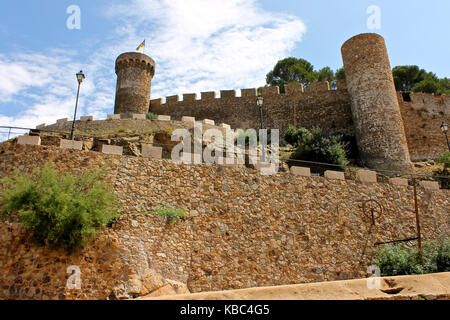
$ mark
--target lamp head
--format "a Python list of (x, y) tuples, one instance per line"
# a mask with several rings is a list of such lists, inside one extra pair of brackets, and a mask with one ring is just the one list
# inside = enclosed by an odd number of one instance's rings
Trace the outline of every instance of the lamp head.
[(83, 72), (84, 71), (80, 71), (80, 72), (76, 74), (77, 79), (80, 85), (82, 83), (85, 78), (85, 76)]
[(448, 131), (448, 123), (447, 125), (444, 121), (441, 125), (441, 127), (440, 127), (442, 132), (445, 133), (449, 132)]
[(257, 105), (261, 107), (262, 106), (264, 102), (264, 98), (260, 95), (257, 97)]

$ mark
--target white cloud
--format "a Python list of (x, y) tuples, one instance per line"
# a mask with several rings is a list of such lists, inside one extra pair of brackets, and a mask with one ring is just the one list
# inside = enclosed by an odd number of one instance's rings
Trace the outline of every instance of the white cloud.
[[(10, 110), (0, 110), (1, 124), (24, 127), (33, 127), (41, 123), (54, 123), (56, 119), (69, 116), (73, 112), (77, 83), (75, 75), (79, 65), (74, 59), (71, 52), (64, 52), (60, 50), (43, 53), (23, 53), (14, 55), (10, 58), (0, 57), (0, 97), (1, 107), (16, 104), (18, 110), (13, 116), (4, 116)], [(89, 93), (89, 84), (84, 89)]]
[(40, 123), (54, 123), (57, 118), (72, 117), (76, 91), (75, 73), (83, 66), (87, 77), (82, 86), (79, 114), (92, 114), (98, 119), (113, 111), (116, 77), (114, 71), (114, 60), (121, 52), (132, 51), (145, 37), (147, 46), (146, 51), (156, 62), (156, 74), (152, 84), (152, 98), (184, 93), (228, 89), (238, 89), (264, 85), (265, 76), (278, 60), (287, 56), (306, 31), (306, 27), (301, 20), (294, 16), (269, 12), (262, 9), (255, 0), (133, 0), (125, 5), (117, 4), (110, 6), (107, 16), (117, 22), (116, 28), (102, 42), (100, 48), (93, 42), (86, 58), (79, 58), (80, 51), (57, 49), (47, 52), (34, 52), (23, 54), (0, 55), (0, 102), (27, 106), (15, 115), (8, 116), (0, 109), (0, 124), (32, 127)]
[(278, 60), (288, 54), (306, 31), (306, 27), (301, 20), (293, 16), (276, 14), (262, 10), (254, 0), (193, 0), (189, 1), (179, 0), (162, 1), (154, 0), (134, 0), (130, 5), (113, 7), (110, 13), (114, 18), (121, 18), (126, 25), (127, 37), (136, 43), (141, 38), (147, 38), (147, 52), (157, 61), (157, 68), (153, 86), (153, 97), (187, 92), (196, 92), (208, 90), (235, 89), (263, 85), (266, 74)]

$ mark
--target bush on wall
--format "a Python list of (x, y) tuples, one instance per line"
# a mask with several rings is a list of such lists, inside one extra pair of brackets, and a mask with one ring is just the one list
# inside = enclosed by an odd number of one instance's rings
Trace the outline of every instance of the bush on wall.
[[(322, 133), (320, 129), (317, 128), (310, 130), (304, 128), (296, 129), (294, 127), (290, 126), (285, 133), (284, 138), (287, 142), (293, 145), (297, 150), (292, 154), (290, 159), (295, 160), (301, 160), (313, 162), (317, 162), (344, 166), (348, 165), (346, 146), (348, 145), (342, 141), (342, 136), (338, 135), (333, 135), (327, 136)], [(291, 161), (289, 165), (295, 165), (295, 161)], [(316, 169), (320, 171), (317, 167)]]
[(441, 188), (444, 189), (450, 189), (450, 152), (447, 152), (442, 155), (437, 159), (437, 163), (441, 164), (445, 165), (444, 166), (443, 170), (438, 170), (436, 173), (437, 177), (438, 176), (437, 180), (439, 180), (441, 184)]
[(22, 173), (17, 171), (12, 178), (5, 178), (0, 181), (4, 188), (2, 199), (2, 212), (8, 214), (18, 214), (19, 222), (28, 230), (32, 232), (32, 238), (37, 245), (45, 245), (52, 249), (63, 248), (70, 252), (76, 247), (82, 247), (97, 234), (97, 229), (104, 226), (117, 215), (117, 205), (116, 198), (111, 192), (111, 186), (99, 180), (100, 173), (91, 173), (75, 176), (69, 174), (59, 175), (49, 164), (41, 169), (35, 169), (31, 175)]
[(439, 157), (438, 156), (437, 162), (441, 164), (444, 164), (444, 170), (450, 170), (450, 152), (446, 152), (448, 153), (445, 153)]
[(376, 256), (372, 262), (380, 268), (381, 272), (381, 276), (390, 276), (405, 275), (420, 274), (442, 272), (450, 272), (450, 237), (447, 236), (437, 241), (427, 241), (423, 243), (423, 267), (420, 263), (418, 250), (414, 247), (408, 247), (404, 245), (388, 245), (376, 251)]

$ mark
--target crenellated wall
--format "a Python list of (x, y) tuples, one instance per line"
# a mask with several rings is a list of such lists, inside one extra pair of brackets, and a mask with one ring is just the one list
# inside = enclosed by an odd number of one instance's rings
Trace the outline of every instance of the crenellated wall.
[[(295, 84), (287, 85), (285, 94), (279, 92), (279, 87), (272, 87), (264, 88), (262, 94), (264, 98), (263, 117), (264, 127), (271, 128), (279, 128), (281, 135), (288, 125), (310, 128), (317, 126), (328, 132), (339, 131), (350, 134), (354, 134), (350, 96), (347, 90), (346, 81), (338, 81), (338, 90), (330, 90), (327, 82), (316, 83), (311, 86), (310, 91), (306, 91), (301, 84)], [(199, 120), (206, 119), (213, 119), (217, 123), (228, 123), (233, 128), (260, 128), (260, 113), (256, 105), (257, 89), (241, 89), (241, 96), (237, 96), (236, 91), (232, 90), (221, 90), (218, 98), (215, 92), (203, 92), (199, 98), (196, 94), (183, 94), (181, 99), (177, 96), (166, 97), (166, 103), (161, 99), (151, 100), (151, 111), (158, 114), (170, 115), (174, 119), (180, 120), (182, 116), (192, 116)], [(446, 150), (446, 141), (440, 130), (440, 125), (443, 121), (450, 123), (450, 97), (445, 95), (440, 96), (424, 93), (410, 93), (411, 101), (404, 101), (402, 94), (398, 91), (397, 95), (409, 149), (411, 160), (415, 161), (435, 158)]]
[[(338, 90), (330, 90), (328, 82), (312, 83), (310, 90), (306, 91), (301, 84), (286, 85), (286, 94), (281, 94), (278, 87), (271, 87), (263, 88), (262, 95), (264, 99), (263, 114), (264, 128), (278, 128), (282, 133), (290, 125), (300, 126), (308, 128), (318, 126), (327, 132), (340, 130), (351, 134), (353, 130), (350, 106), (350, 98), (345, 86), (345, 82), (338, 82)], [(235, 90), (220, 90), (220, 97), (216, 97), (216, 92), (202, 92), (199, 100), (196, 94), (183, 94), (181, 99), (177, 96), (166, 97), (165, 103), (160, 99), (151, 100), (150, 110), (157, 114), (171, 115), (174, 119), (179, 119), (183, 116), (192, 116), (198, 119), (211, 119), (218, 123), (228, 123), (234, 128), (260, 128), (260, 111), (256, 103), (257, 89), (241, 89), (241, 96), (237, 96)]]
[(445, 95), (439, 96), (434, 96), (433, 94), (419, 93), (410, 93), (410, 101), (405, 101), (401, 92), (397, 93), (401, 112), (405, 129), (411, 160), (416, 161), (427, 159), (434, 159), (444, 152), (448, 150), (445, 137), (440, 130), (440, 126), (442, 122), (450, 123), (450, 97)]

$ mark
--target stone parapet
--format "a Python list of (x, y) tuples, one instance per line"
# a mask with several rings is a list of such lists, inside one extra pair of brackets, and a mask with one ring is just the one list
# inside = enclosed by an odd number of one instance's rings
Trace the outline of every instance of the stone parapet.
[(123, 153), (123, 147), (121, 146), (115, 146), (103, 144), (101, 147), (101, 152), (106, 154), (115, 155), (122, 155)]
[(79, 141), (62, 139), (60, 141), (60, 148), (65, 149), (83, 150), (83, 141)]
[(162, 151), (163, 151), (162, 147), (155, 147), (151, 145), (146, 144), (142, 144), (142, 148), (141, 153), (142, 157), (147, 158), (158, 159), (162, 159)]
[(22, 136), (19, 136), (18, 139), (17, 143), (19, 144), (26, 145), (41, 145), (41, 138), (38, 136), (33, 136), (26, 135)]

